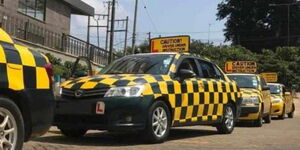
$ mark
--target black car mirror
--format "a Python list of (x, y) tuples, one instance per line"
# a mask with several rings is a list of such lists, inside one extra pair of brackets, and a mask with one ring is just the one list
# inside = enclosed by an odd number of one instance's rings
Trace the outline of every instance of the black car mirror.
[(182, 69), (179, 71), (179, 76), (181, 80), (187, 79), (190, 78), (194, 78), (196, 75), (192, 70)]
[(270, 90), (270, 87), (268, 86), (264, 86), (262, 89), (263, 91)]
[(76, 78), (88, 76), (88, 73), (85, 71), (79, 71), (75, 73), (73, 77)]

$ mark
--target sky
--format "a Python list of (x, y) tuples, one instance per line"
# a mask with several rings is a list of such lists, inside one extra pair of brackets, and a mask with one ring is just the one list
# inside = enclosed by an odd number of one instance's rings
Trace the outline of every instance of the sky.
[[(139, 0), (139, 5), (137, 22), (137, 44), (141, 43), (148, 39), (148, 32), (151, 32), (151, 37), (181, 35), (190, 35), (192, 39), (197, 39), (206, 42), (214, 42), (215, 45), (224, 44), (224, 39), (223, 32), (225, 20), (221, 21), (216, 21), (217, 6), (222, 0)], [(116, 9), (116, 19), (124, 19), (129, 15), (129, 27), (128, 44), (130, 47), (132, 36), (135, 0), (119, 0)], [(87, 17), (73, 15), (71, 18), (71, 34), (82, 39), (86, 40)], [(82, 0), (95, 8), (96, 14), (107, 14), (107, 5), (104, 0)], [(121, 50), (124, 46), (124, 33), (115, 33), (115, 42), (114, 47)], [(96, 27), (91, 30), (91, 42), (96, 45), (98, 45)], [(100, 47), (104, 47), (105, 43), (105, 36), (106, 32), (103, 27), (100, 31)], [(97, 19), (100, 25), (106, 25), (106, 21), (105, 18), (97, 17), (91, 19), (94, 26)], [(120, 22), (116, 24), (116, 29), (124, 29), (126, 24)]]

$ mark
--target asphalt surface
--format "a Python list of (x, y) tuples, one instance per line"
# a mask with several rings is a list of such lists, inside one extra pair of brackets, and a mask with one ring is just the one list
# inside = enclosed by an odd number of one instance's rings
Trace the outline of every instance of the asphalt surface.
[[(91, 131), (84, 137), (76, 139), (72, 139), (62, 136), (58, 130), (54, 127), (44, 136), (33, 140), (24, 145), (24, 150), (71, 150), (75, 149), (86, 150), (98, 150), (119, 149), (142, 150), (140, 149), (149, 150), (156, 150), (160, 149), (164, 150), (185, 149), (183, 150), (205, 149), (214, 150), (212, 149), (233, 150), (249, 149), (262, 150), (295, 150), (300, 149), (300, 98), (295, 99), (296, 109), (295, 115), (293, 119), (286, 118), (283, 120), (273, 119), (271, 124), (264, 124), (262, 128), (251, 127), (244, 124), (237, 126), (232, 134), (228, 135), (221, 135), (217, 133), (215, 128), (212, 127), (200, 126), (177, 128), (172, 129), (168, 140), (161, 144), (146, 144), (141, 141), (139, 136), (132, 134), (113, 134), (101, 131)], [(297, 97), (300, 97), (299, 93)]]

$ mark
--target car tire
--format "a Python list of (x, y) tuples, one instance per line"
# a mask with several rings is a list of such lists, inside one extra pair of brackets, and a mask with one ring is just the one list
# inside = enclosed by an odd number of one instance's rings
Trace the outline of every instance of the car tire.
[(169, 134), (170, 130), (171, 122), (171, 116), (170, 111), (166, 104), (162, 101), (155, 101), (151, 106), (149, 109), (148, 116), (148, 118), (145, 131), (144, 132), (144, 138), (147, 143), (160, 143), (164, 142), (167, 138)]
[(59, 128), (62, 134), (67, 137), (73, 138), (77, 138), (81, 137), (85, 135), (87, 131), (87, 129), (74, 129), (70, 128), (70, 129), (63, 128)]
[(218, 131), (218, 133), (223, 134), (231, 134), (233, 132), (235, 125), (236, 116), (235, 114), (236, 112), (233, 105), (229, 103), (229, 104), (226, 105), (223, 113), (224, 115), (224, 116), (221, 123), (217, 124), (216, 127)]
[[(272, 120), (271, 117), (271, 107), (269, 113), (266, 117), (265, 115), (264, 119), (265, 123), (270, 124)], [(272, 106), (271, 103), (270, 106)]]
[(270, 124), (271, 122), (271, 115), (269, 114), (265, 117), (264, 118), (265, 123)]
[(263, 123), (263, 119), (261, 114), (260, 114), (257, 120), (254, 120), (253, 125), (255, 127), (262, 127)]
[[(18, 107), (13, 101), (8, 98), (4, 97), (0, 97), (0, 141), (2, 141), (0, 145), (0, 149), (6, 149), (21, 150), (23, 146), (25, 130), (23, 118), (21, 112)], [(11, 147), (11, 148), (8, 147), (12, 146)], [(7, 142), (2, 142), (5, 141)]]
[(293, 109), (292, 112), (288, 113), (288, 118), (293, 118), (294, 117), (295, 105), (293, 103), (292, 108)]
[(285, 106), (284, 104), (282, 114), (278, 116), (278, 119), (284, 120), (285, 118)]

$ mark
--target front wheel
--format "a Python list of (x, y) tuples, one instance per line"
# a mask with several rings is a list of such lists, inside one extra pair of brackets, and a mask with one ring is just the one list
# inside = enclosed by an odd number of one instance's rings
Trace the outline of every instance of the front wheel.
[(7, 98), (1, 97), (0, 98), (0, 150), (21, 150), (23, 146), (24, 138), (24, 123), (21, 112), (20, 111), (16, 104), (12, 102), (13, 101)]
[(221, 123), (216, 125), (216, 127), (219, 133), (224, 134), (228, 134), (232, 133), (233, 129), (234, 131), (235, 123), (235, 110), (232, 104), (227, 104), (224, 110), (224, 115), (223, 119)]
[(160, 143), (164, 142), (167, 138), (169, 134), (170, 126), (171, 122), (170, 118), (170, 112), (166, 104), (162, 101), (157, 101), (153, 103), (149, 110), (148, 115), (148, 120), (146, 128), (144, 133), (146, 133), (145, 136), (145, 140), (150, 143)]
[(254, 120), (253, 125), (255, 127), (262, 127), (263, 123), (263, 119), (261, 113), (258, 118), (259, 119)]
[(292, 111), (289, 113), (288, 114), (288, 118), (293, 118), (294, 117), (295, 105), (293, 103), (292, 107)]
[(279, 119), (284, 120), (285, 118), (285, 106), (284, 104), (282, 114), (278, 116)]
[(71, 129), (62, 128), (58, 128), (60, 129), (62, 134), (67, 137), (76, 138), (81, 137), (85, 135), (87, 131), (86, 129), (75, 129), (69, 128)]

